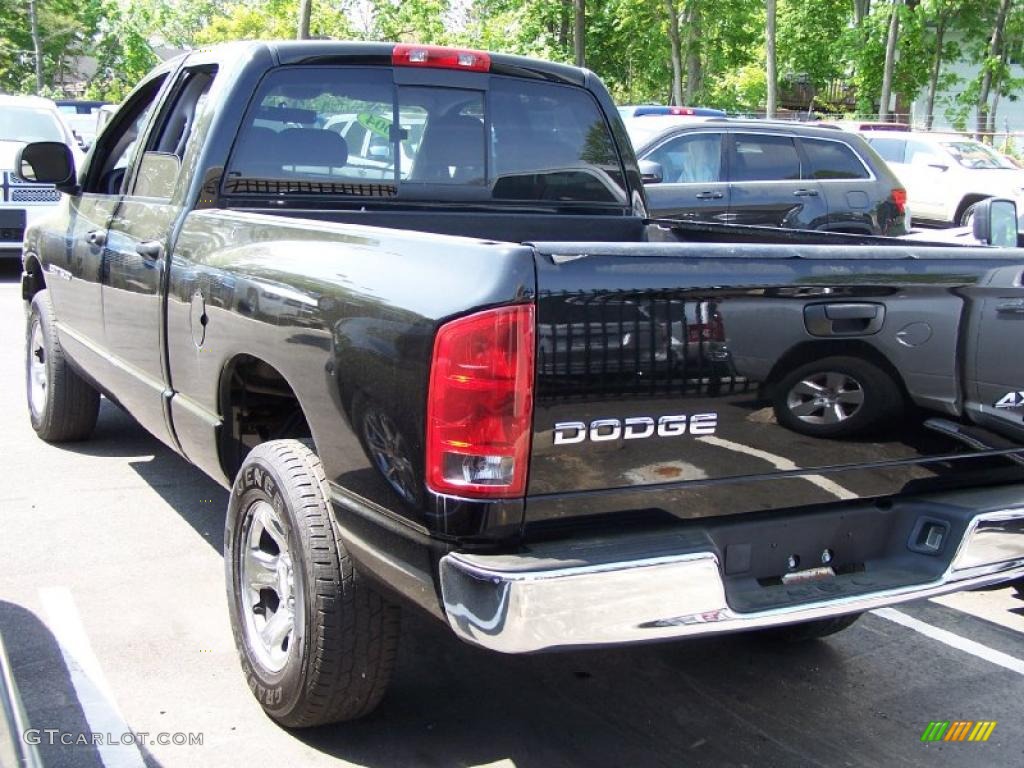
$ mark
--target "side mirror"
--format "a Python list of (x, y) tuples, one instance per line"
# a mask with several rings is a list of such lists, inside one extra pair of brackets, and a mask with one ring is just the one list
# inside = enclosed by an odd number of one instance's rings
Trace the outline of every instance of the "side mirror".
[(1007, 199), (989, 198), (974, 204), (972, 227), (974, 238), (983, 244), (1000, 247), (1016, 247), (1018, 242), (1018, 227), (1017, 210), (1014, 201)]
[(71, 149), (63, 142), (33, 142), (19, 148), (15, 158), (15, 168), (18, 176), (26, 181), (44, 184), (54, 184), (61, 192), (74, 193), (77, 189), (74, 161)]
[(640, 170), (642, 182), (646, 184), (654, 184), (663, 182), (664, 178), (664, 172), (661, 164), (653, 161), (645, 160), (639, 160), (638, 164)]

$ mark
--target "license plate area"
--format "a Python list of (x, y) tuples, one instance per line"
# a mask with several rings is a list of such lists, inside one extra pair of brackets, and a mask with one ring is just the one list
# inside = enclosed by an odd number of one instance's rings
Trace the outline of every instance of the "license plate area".
[[(755, 612), (924, 583), (938, 579), (946, 570), (972, 516), (971, 510), (928, 502), (905, 500), (894, 503), (887, 501), (829, 506), (798, 513), (743, 516), (711, 527), (708, 533), (720, 555), (728, 603), (738, 612)], [(947, 532), (939, 549), (918, 546), (922, 521), (943, 523)]]

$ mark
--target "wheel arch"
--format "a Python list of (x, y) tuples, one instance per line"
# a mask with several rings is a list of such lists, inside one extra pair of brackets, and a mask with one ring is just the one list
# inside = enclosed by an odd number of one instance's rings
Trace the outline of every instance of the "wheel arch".
[(828, 340), (806, 341), (799, 343), (788, 350), (774, 365), (762, 385), (763, 391), (767, 397), (771, 397), (775, 387), (789, 371), (807, 363), (827, 357), (838, 356), (847, 356), (861, 358), (876, 365), (896, 383), (905, 402), (910, 402), (908, 390), (902, 376), (897, 368), (876, 348), (860, 339), (830, 339)]
[(959, 224), (961, 217), (968, 207), (986, 199), (993, 197), (991, 194), (977, 193), (969, 193), (962, 196), (960, 201), (954, 214), (953, 221), (955, 225)]
[(40, 261), (37, 255), (30, 252), (25, 255), (23, 264), (22, 297), (25, 301), (31, 301), (34, 296), (42, 290), (46, 289), (45, 275)]
[[(221, 469), (230, 483), (250, 450), (258, 445), (271, 440), (288, 438), (313, 441), (307, 415), (309, 411), (304, 406), (298, 394), (298, 390), (280, 368), (255, 354), (239, 352), (228, 359), (222, 369), (218, 386), (218, 401), (221, 420), (217, 449)], [(311, 447), (316, 451), (315, 442)]]

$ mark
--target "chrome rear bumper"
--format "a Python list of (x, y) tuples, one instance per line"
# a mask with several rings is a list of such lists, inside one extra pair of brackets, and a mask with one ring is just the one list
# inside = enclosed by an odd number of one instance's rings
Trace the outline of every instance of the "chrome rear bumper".
[(626, 537), (578, 543), (568, 548), (542, 550), (529, 555), (480, 555), (451, 553), (440, 562), (441, 589), (449, 624), (462, 639), (499, 652), (520, 653), (556, 648), (632, 643), (771, 627), (847, 614), (1024, 577), (1024, 506), (979, 513), (972, 518), (941, 577), (922, 583), (848, 596), (824, 596), (821, 600), (754, 612), (740, 612), (729, 607), (718, 556), (712, 551), (664, 552), (664, 546), (646, 547), (644, 537)]

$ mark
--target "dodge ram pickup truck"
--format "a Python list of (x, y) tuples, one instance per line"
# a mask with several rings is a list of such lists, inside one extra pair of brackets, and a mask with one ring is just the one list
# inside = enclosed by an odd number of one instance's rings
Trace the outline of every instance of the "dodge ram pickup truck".
[[(368, 714), (384, 695), (395, 656), (401, 610), (423, 610), (468, 643), (507, 653), (664, 640), (751, 629), (804, 639), (837, 632), (874, 607), (1013, 580), (1024, 576), (1024, 448), (976, 423), (972, 409), (947, 409), (946, 420), (971, 432), (928, 428), (929, 414), (903, 408), (903, 421), (874, 439), (806, 435), (788, 428), (757, 400), (764, 386), (815, 360), (829, 359), (891, 404), (917, 401), (931, 374), (915, 360), (958, 356), (971, 305), (1020, 301), (1024, 251), (648, 220), (639, 168), (608, 92), (590, 71), (512, 56), (416, 45), (319, 42), (239, 43), (191, 53), (161, 66), (140, 83), (102, 132), (77, 175), (64, 146), (37, 142), (20, 151), (18, 173), (66, 192), (57, 214), (26, 233), (22, 287), (27, 306), (27, 406), (37, 435), (52, 442), (87, 439), (95, 425), (101, 392), (179, 454), (230, 490), (224, 556), (231, 622), (247, 684), (272, 719), (295, 728)], [(1024, 315), (1013, 312), (1002, 331), (981, 330), (980, 348), (1014, 338), (1003, 361), (1010, 391), (1024, 390), (1018, 349)], [(750, 341), (774, 361), (743, 372), (730, 348), (750, 350)], [(772, 342), (778, 306), (806, 324), (782, 327), (784, 346)], [(901, 345), (913, 380), (878, 351)], [(1024, 410), (1020, 396), (990, 404), (1019, 420)], [(821, 396), (845, 404), (851, 395), (826, 379)]]

